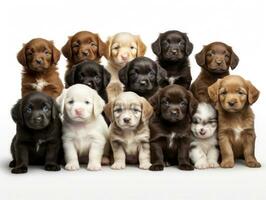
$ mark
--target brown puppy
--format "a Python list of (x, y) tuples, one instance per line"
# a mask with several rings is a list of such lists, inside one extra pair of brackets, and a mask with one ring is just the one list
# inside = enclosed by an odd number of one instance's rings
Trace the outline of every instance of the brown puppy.
[(151, 161), (152, 165), (149, 170), (156, 171), (163, 170), (165, 162), (171, 165), (177, 165), (179, 169), (184, 170), (192, 170), (194, 169), (190, 162), (189, 157), (191, 126), (191, 119), (196, 111), (198, 103), (190, 91), (187, 91), (184, 87), (173, 84), (165, 87), (159, 90), (155, 95), (150, 98), (150, 102), (154, 109), (155, 113), (153, 117), (150, 121), (150, 127), (151, 137), (150, 141), (151, 157)]
[(65, 57), (66, 57), (68, 62), (67, 69), (65, 76), (66, 78), (69, 74), (69, 70), (73, 67), (72, 66), (81, 62), (85, 60), (89, 60), (94, 61), (99, 63), (100, 59), (103, 55), (105, 51), (106, 46), (104, 42), (103, 43), (98, 34), (86, 31), (81, 31), (71, 36), (70, 36), (67, 42), (62, 48), (62, 52)]
[(191, 90), (195, 98), (200, 102), (204, 102), (211, 103), (208, 93), (207, 88), (219, 79), (229, 75), (229, 67), (234, 70), (238, 64), (239, 60), (237, 56), (233, 51), (231, 47), (224, 43), (220, 42), (213, 42), (203, 47), (203, 49), (195, 56), (197, 64), (201, 67), (201, 71), (197, 79), (193, 82), (191, 86)]
[(18, 52), (17, 58), (19, 62), (24, 68), (22, 74), (22, 88), (21, 86), (22, 96), (24, 96), (33, 91), (43, 92), (52, 97), (56, 97), (60, 95), (63, 88), (63, 85), (60, 79), (58, 74), (56, 65), (60, 57), (60, 51), (54, 46), (52, 41), (49, 41), (41, 38), (33, 39), (23, 46), (23, 48)]
[(255, 155), (255, 137), (256, 139), (254, 128), (254, 115), (250, 106), (255, 103), (259, 96), (259, 91), (252, 85), (250, 81), (245, 81), (242, 77), (233, 75), (229, 75), (222, 79), (220, 79), (208, 88), (208, 92), (211, 99), (216, 105), (216, 109), (218, 110), (218, 121), (219, 125), (218, 132), (219, 143), (222, 157), (221, 167), (226, 168), (230, 168), (234, 166), (234, 159), (241, 158), (245, 158), (245, 164), (249, 167), (261, 167), (260, 163), (256, 160)]

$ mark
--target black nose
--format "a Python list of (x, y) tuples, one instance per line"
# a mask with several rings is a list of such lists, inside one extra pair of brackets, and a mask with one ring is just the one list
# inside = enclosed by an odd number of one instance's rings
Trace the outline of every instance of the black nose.
[(173, 49), (170, 51), (174, 54), (177, 54), (177, 49)]
[(177, 115), (178, 111), (177, 113), (177, 110), (172, 110), (169, 112), (173, 115)]
[(130, 122), (130, 118), (125, 118), (122, 120), (126, 123), (129, 123)]
[(92, 82), (88, 82), (87, 84), (90, 88), (91, 86), (92, 88), (93, 84)]
[(231, 106), (231, 107), (235, 105), (236, 103), (236, 101), (234, 100), (232, 100), (228, 102), (229, 106)]
[(147, 84), (147, 80), (141, 80), (140, 83), (141, 86), (146, 86)]
[(41, 58), (37, 58), (39, 59), (36, 59), (36, 63), (38, 64), (42, 64), (43, 62)]
[(216, 63), (219, 65), (221, 65), (223, 61), (221, 60), (216, 60)]
[(43, 117), (42, 116), (38, 116), (34, 118), (34, 122), (36, 123), (40, 123), (42, 121)]
[(88, 50), (83, 50), (85, 51), (82, 51), (83, 56), (86, 56), (90, 53), (89, 52)]

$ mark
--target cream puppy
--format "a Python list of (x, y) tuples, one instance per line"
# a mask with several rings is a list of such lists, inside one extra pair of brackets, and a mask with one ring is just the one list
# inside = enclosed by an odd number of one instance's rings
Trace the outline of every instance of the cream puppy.
[(77, 170), (80, 168), (79, 161), (83, 163), (88, 163), (87, 168), (89, 170), (100, 170), (102, 157), (104, 153), (104, 149), (108, 147), (108, 128), (106, 122), (101, 114), (103, 110), (105, 103), (97, 93), (96, 91), (85, 85), (81, 84), (76, 84), (66, 89), (65, 89), (61, 95), (57, 98), (57, 102), (60, 107), (63, 129), (63, 134), (62, 138), (65, 157), (66, 164), (64, 169), (71, 170)]
[(209, 104), (205, 103), (199, 103), (197, 110), (192, 119), (192, 124), (191, 126), (193, 142), (191, 144), (190, 157), (196, 168), (201, 169), (208, 168), (212, 168), (219, 167), (218, 160), (219, 155), (219, 151), (217, 148), (218, 144), (217, 137), (217, 117), (215, 109)]
[(105, 110), (106, 115), (110, 118), (111, 124), (109, 128), (110, 134), (110, 141), (113, 152), (114, 160), (114, 164), (110, 167), (113, 169), (122, 169), (126, 167), (126, 163), (135, 164), (139, 163), (139, 168), (143, 169), (147, 169), (151, 166), (150, 159), (150, 146), (149, 144), (150, 132), (148, 124), (149, 124), (149, 119), (153, 112), (153, 108), (145, 98), (139, 96), (135, 93), (131, 92), (124, 92), (119, 95), (114, 101), (107, 104)]

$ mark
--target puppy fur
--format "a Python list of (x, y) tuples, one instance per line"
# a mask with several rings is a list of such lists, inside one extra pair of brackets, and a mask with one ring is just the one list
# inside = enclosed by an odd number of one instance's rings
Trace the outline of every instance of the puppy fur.
[(58, 49), (54, 46), (52, 41), (49, 41), (41, 38), (33, 39), (26, 44), (24, 44), (23, 48), (19, 51), (17, 55), (17, 59), (22, 66), (24, 67), (22, 73), (22, 85), (21, 87), (22, 97), (30, 93), (31, 92), (36, 91), (43, 92), (50, 96), (55, 98), (61, 94), (63, 87), (63, 85), (60, 79), (58, 74), (56, 65), (60, 57), (60, 53)]
[(201, 67), (201, 71), (196, 80), (192, 83), (191, 88), (192, 93), (199, 102), (211, 103), (208, 93), (208, 87), (214, 83), (219, 79), (229, 75), (229, 66), (233, 70), (238, 65), (239, 59), (237, 55), (236, 55), (231, 47), (224, 43), (220, 42), (213, 42), (203, 47), (203, 49), (195, 56), (197, 64)]
[(125, 169), (126, 163), (135, 164), (139, 163), (139, 168), (143, 169), (147, 169), (151, 166), (150, 159), (150, 147), (149, 143), (150, 133), (148, 123), (149, 125), (149, 119), (153, 113), (153, 109), (152, 107), (145, 98), (139, 96), (135, 93), (131, 92), (124, 92), (119, 95), (113, 102), (110, 102), (106, 105), (105, 110), (106, 115), (110, 118), (111, 124), (109, 128), (110, 134), (110, 142), (112, 147), (114, 159), (114, 164), (110, 167), (113, 169)]
[(222, 158), (221, 167), (226, 168), (232, 168), (235, 163), (235, 159), (244, 158), (245, 164), (249, 167), (261, 167), (260, 163), (256, 160), (255, 155), (255, 144), (254, 115), (252, 110), (250, 106), (255, 103), (259, 96), (259, 91), (253, 86), (251, 82), (246, 80), (239, 76), (234, 75), (230, 75), (218, 80), (208, 88), (208, 92), (211, 99), (214, 103), (218, 112), (218, 122), (219, 126), (218, 131), (219, 144)]
[(17, 104), (13, 107), (11, 112), (13, 120), (16, 124), (17, 128), (16, 127), (17, 132), (12, 141), (11, 150), (13, 160), (11, 161), (9, 166), (12, 168), (11, 172), (16, 174), (21, 173), (26, 173), (28, 170), (28, 165), (44, 165), (44, 169), (48, 171), (56, 171), (60, 170), (59, 160), (60, 158), (59, 154), (61, 149), (61, 122), (59, 118), (59, 113), (53, 99), (43, 93), (37, 92), (33, 92), (25, 96), (17, 102)]
[(160, 34), (156, 41), (152, 45), (152, 49), (158, 60), (158, 63), (167, 71), (168, 75), (168, 80), (169, 84), (177, 84), (189, 89), (192, 78), (191, 75), (188, 56), (190, 55), (193, 49), (193, 44), (189, 40), (186, 33), (183, 33), (179, 31), (174, 30), (168, 31)]
[(150, 125), (151, 137), (150, 141), (151, 159), (152, 167), (151, 165), (150, 170), (155, 171), (164, 170), (164, 164), (169, 165), (177, 165), (179, 169), (184, 170), (192, 170), (194, 169), (190, 162), (189, 157), (189, 153), (191, 138), (191, 119), (196, 111), (197, 107), (197, 102), (190, 91), (187, 91), (184, 87), (177, 85), (173, 84), (165, 87), (161, 89), (154, 95), (150, 98), (150, 102), (154, 109), (154, 115), (150, 121)]
[(190, 157), (195, 167), (199, 169), (212, 168), (219, 167), (218, 161), (219, 155), (217, 136), (217, 116), (216, 111), (211, 104), (203, 103), (199, 103), (197, 110), (192, 119), (191, 132), (192, 130), (192, 142), (190, 145), (191, 148), (190, 153)]
[(167, 79), (167, 72), (155, 62), (152, 60), (146, 57), (137, 57), (131, 61), (123, 68), (119, 71), (119, 77), (120, 81), (124, 84), (124, 90), (127, 91), (132, 91), (136, 93), (141, 96), (145, 97), (147, 99), (153, 95), (159, 88), (160, 86), (165, 85), (166, 85)]
[(63, 134), (62, 138), (66, 164), (64, 169), (71, 170), (76, 170), (80, 169), (79, 162), (83, 163), (88, 163), (87, 168), (89, 170), (101, 170), (101, 162), (104, 152), (108, 152), (108, 128), (106, 122), (101, 114), (105, 105), (103, 101), (96, 91), (85, 85), (81, 84), (76, 84), (66, 89), (65, 89), (61, 95), (56, 99), (62, 115), (63, 130)]

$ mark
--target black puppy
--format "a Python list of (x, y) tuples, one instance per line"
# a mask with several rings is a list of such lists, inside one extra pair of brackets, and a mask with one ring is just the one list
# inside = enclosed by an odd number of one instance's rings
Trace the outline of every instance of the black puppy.
[(167, 85), (167, 72), (155, 62), (152, 60), (146, 57), (137, 57), (126, 65), (126, 66), (119, 71), (119, 77), (120, 81), (124, 84), (125, 88), (123, 89), (126, 91), (132, 91), (148, 99), (150, 97), (157, 91), (160, 86), (164, 86)]
[(11, 173), (26, 173), (29, 165), (45, 165), (45, 170), (50, 171), (56, 171), (60, 170), (59, 159), (59, 154), (61, 149), (61, 123), (55, 103), (53, 99), (43, 93), (37, 92), (33, 92), (20, 99), (14, 107), (11, 112), (13, 120), (17, 123), (17, 131), (12, 141), (11, 147), (11, 151), (13, 159), (9, 165), (12, 168)]
[(66, 84), (68, 87), (70, 86), (78, 83), (87, 85), (93, 89), (95, 89), (102, 98), (107, 102), (107, 94), (105, 89), (108, 84), (110, 81), (111, 76), (109, 72), (101, 65), (93, 61), (90, 61), (86, 60), (82, 62), (73, 66), (71, 70), (66, 77)]
[(152, 45), (152, 50), (157, 56), (159, 64), (167, 71), (168, 78), (169, 84), (178, 84), (188, 89), (190, 85), (192, 79), (190, 69), (188, 57), (191, 53), (193, 49), (193, 44), (189, 40), (186, 34), (178, 31), (173, 30), (169, 31), (160, 34), (156, 41)]
[(153, 117), (150, 121), (150, 141), (151, 161), (152, 165), (149, 170), (155, 171), (164, 170), (164, 163), (172, 165), (178, 165), (178, 168), (182, 170), (193, 170), (194, 168), (190, 163), (189, 156), (190, 142), (191, 123), (191, 119), (193, 115), (196, 111), (198, 103), (190, 91), (186, 90), (184, 87), (173, 84), (165, 87), (159, 90), (155, 95), (150, 98), (150, 102), (153, 106), (155, 111)]

